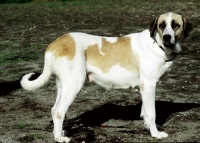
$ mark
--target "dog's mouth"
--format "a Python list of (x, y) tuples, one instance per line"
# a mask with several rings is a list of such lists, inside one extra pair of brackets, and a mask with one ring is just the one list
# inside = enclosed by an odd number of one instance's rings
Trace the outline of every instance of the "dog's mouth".
[(166, 48), (174, 49), (175, 45), (174, 43), (165, 42), (163, 43)]

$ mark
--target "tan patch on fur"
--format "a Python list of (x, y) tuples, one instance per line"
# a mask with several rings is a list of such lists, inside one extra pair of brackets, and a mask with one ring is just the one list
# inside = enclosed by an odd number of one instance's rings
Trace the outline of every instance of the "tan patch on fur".
[(163, 33), (162, 29), (160, 29), (159, 25), (164, 22), (165, 22), (166, 25), (166, 21), (168, 17), (169, 13), (165, 13), (165, 14), (160, 15), (158, 20), (157, 23), (157, 30), (159, 34), (159, 35), (161, 38), (162, 40), (162, 31)]
[(59, 119), (61, 119), (61, 115), (58, 113), (56, 113), (56, 117)]
[(46, 50), (46, 52), (50, 52), (54, 53), (54, 54), (56, 58), (59, 57), (65, 56), (70, 60), (72, 60), (75, 55), (76, 48), (75, 46), (75, 42), (73, 38), (69, 35), (64, 35), (60, 37), (50, 44)]
[(177, 29), (175, 29), (175, 34), (179, 40), (183, 35), (183, 21), (182, 16), (175, 13), (172, 13), (172, 18), (175, 22), (175, 23), (180, 25), (181, 26)]
[(112, 43), (109, 42), (105, 39), (107, 38), (102, 38), (102, 43), (101, 52), (105, 54), (101, 55), (103, 54), (100, 54), (99, 48), (97, 44), (89, 46), (88, 47), (86, 51), (85, 51), (87, 63), (94, 66), (98, 67), (105, 73), (109, 72), (110, 68), (115, 65), (120, 64), (118, 65), (130, 71), (131, 72), (138, 72), (138, 69), (136, 60), (131, 49), (131, 39), (128, 37), (119, 37), (116, 42)]
[(143, 81), (140, 85), (140, 91), (144, 91), (144, 84)]

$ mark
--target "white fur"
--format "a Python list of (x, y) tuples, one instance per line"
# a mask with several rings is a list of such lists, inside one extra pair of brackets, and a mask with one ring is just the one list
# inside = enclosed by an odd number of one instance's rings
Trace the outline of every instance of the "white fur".
[(172, 14), (172, 12), (170, 12), (168, 16), (165, 30), (163, 31), (163, 35), (162, 36), (166, 35), (170, 35), (171, 37), (170, 43), (175, 44), (175, 33), (171, 26)]
[(21, 81), (21, 86), (25, 89), (31, 91), (33, 91), (45, 85), (49, 80), (51, 73), (51, 63), (52, 53), (46, 53), (45, 55), (45, 59), (44, 64), (45, 62), (44, 66), (45, 64), (43, 71), (43, 72), (40, 77), (36, 80), (34, 80), (30, 82), (29, 79), (34, 73), (30, 73), (24, 76), (23, 77)]
[[(73, 101), (76, 96), (83, 86), (86, 77), (86, 73), (89, 73), (89, 79), (106, 88), (126, 88), (133, 87), (137, 85), (140, 86), (140, 90), (142, 98), (142, 106), (141, 115), (144, 119), (145, 126), (150, 129), (151, 136), (160, 139), (168, 136), (169, 135), (163, 132), (159, 132), (156, 127), (155, 118), (156, 118), (155, 111), (155, 92), (156, 84), (161, 76), (173, 65), (173, 62), (165, 63), (166, 55), (161, 49), (158, 44), (161, 43), (162, 45), (162, 40), (156, 32), (155, 39), (151, 38), (149, 30), (145, 30), (144, 32), (127, 35), (131, 40), (131, 47), (134, 55), (137, 55), (136, 59), (137, 63), (138, 71), (134, 72), (131, 72), (117, 64), (112, 66), (107, 73), (102, 72), (100, 68), (96, 66), (86, 63), (85, 54), (84, 53), (88, 46), (92, 45), (97, 44), (99, 48), (99, 52), (103, 55), (106, 54), (101, 51), (102, 37), (81, 33), (70, 33), (70, 35), (74, 40), (76, 44), (76, 53), (73, 59), (69, 60), (64, 57), (55, 58), (50, 52), (45, 52), (45, 63), (43, 72), (41, 76), (37, 79), (33, 81), (28, 80), (31, 74), (25, 75), (21, 81), (22, 87), (28, 90), (34, 90), (44, 85), (48, 81), (51, 74), (54, 73), (57, 78), (57, 86), (58, 90), (57, 97), (56, 101), (52, 109), (52, 114), (54, 125), (54, 137), (55, 141), (60, 142), (68, 142), (71, 140), (67, 137), (62, 137), (62, 126), (65, 115), (69, 107)], [(117, 38), (112, 36), (111, 38), (105, 37), (107, 41), (116, 42)], [(177, 44), (174, 50), (178, 53), (180, 50), (180, 44)], [(172, 24), (167, 22), (167, 27)], [(170, 15), (169, 13), (168, 21), (170, 21)], [(165, 31), (171, 33), (170, 30)], [(171, 36), (175, 36), (172, 33)], [(157, 44), (155, 40), (158, 42)]]
[(116, 89), (121, 88), (125, 89), (131, 87), (136, 87), (134, 86), (139, 85), (139, 79), (138, 74), (134, 74), (121, 67), (118, 65), (113, 66), (109, 71), (108, 73), (103, 73), (97, 68), (93, 66), (87, 65), (87, 69), (91, 72), (93, 73), (89, 75), (92, 79), (92, 81), (94, 81), (99, 85), (106, 88), (107, 89), (111, 88), (115, 88)]

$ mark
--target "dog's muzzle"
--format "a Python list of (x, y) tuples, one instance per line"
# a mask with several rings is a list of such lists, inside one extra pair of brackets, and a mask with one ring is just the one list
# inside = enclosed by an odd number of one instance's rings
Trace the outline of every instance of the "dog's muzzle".
[(163, 43), (165, 47), (173, 49), (175, 45), (175, 44), (172, 39), (171, 35), (167, 34), (163, 35)]

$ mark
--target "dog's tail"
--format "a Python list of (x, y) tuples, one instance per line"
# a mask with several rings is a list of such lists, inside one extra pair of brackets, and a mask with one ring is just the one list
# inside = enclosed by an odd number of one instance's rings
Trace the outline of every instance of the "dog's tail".
[(23, 76), (21, 82), (21, 86), (26, 90), (33, 91), (45, 85), (49, 80), (52, 74), (51, 62), (52, 60), (52, 54), (50, 53), (45, 53), (45, 57), (44, 66), (43, 73), (36, 79), (35, 80), (31, 80), (31, 76), (32, 77), (36, 74), (34, 73), (30, 73)]

